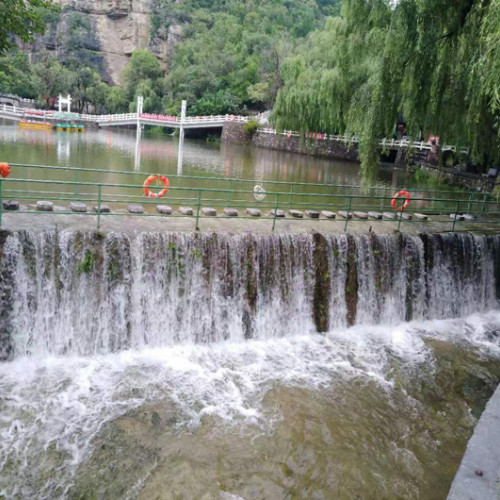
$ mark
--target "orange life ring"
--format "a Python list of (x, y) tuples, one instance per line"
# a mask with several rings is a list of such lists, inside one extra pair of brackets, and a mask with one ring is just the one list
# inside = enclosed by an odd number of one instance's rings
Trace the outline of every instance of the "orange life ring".
[[(161, 198), (167, 193), (170, 186), (168, 178), (164, 176), (151, 175), (144, 181), (143, 188), (144, 193), (147, 197), (152, 198)], [(164, 188), (160, 192), (156, 193), (150, 191), (149, 186), (153, 181), (159, 181), (163, 184)]]
[(10, 167), (8, 163), (0, 163), (0, 175), (4, 178), (6, 178), (9, 174), (10, 176), (11, 171)]
[[(411, 196), (409, 192), (405, 190), (402, 190), (397, 193), (396, 193), (392, 199), (391, 204), (392, 208), (401, 211), (409, 206), (411, 201)], [(397, 202), (399, 198), (406, 198), (404, 203), (401, 207), (397, 207)]]

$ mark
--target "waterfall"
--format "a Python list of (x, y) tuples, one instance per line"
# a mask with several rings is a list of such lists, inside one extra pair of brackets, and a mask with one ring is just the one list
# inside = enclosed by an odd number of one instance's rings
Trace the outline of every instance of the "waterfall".
[(401, 321), (452, 318), (494, 308), (500, 292), (500, 237), (465, 234), (381, 235), (351, 235), (295, 234), (251, 235), (168, 233), (125, 234), (52, 230), (36, 233), (24, 231), (0, 232), (0, 360), (26, 355), (95, 355), (124, 350), (189, 343), (207, 343), (288, 336), (364, 324), (394, 324)]

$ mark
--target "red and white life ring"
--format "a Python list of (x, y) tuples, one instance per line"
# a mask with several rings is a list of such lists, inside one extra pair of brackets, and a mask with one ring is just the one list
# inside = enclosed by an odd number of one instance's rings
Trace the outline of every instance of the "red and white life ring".
[[(397, 193), (396, 193), (392, 199), (391, 204), (392, 208), (401, 211), (407, 209), (410, 204), (411, 200), (411, 196), (409, 192), (405, 190), (402, 190)], [(398, 207), (397, 206), (397, 201), (401, 198), (405, 198), (405, 200), (402, 206)]]
[[(168, 178), (164, 176), (151, 175), (144, 181), (143, 188), (144, 193), (147, 197), (152, 198), (161, 198), (167, 193), (170, 186)], [(153, 181), (159, 181), (163, 184), (164, 188), (157, 193), (150, 191), (149, 186)]]

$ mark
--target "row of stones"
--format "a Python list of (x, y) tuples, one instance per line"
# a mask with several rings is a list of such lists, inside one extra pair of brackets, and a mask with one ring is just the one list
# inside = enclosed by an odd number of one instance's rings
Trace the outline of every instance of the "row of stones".
[[(308, 218), (318, 219), (321, 215), (326, 218), (331, 219), (335, 219), (337, 215), (341, 218), (346, 219), (352, 219), (353, 217), (360, 220), (366, 220), (370, 218), (379, 220), (384, 219), (392, 220), (402, 218), (405, 220), (412, 220), (413, 217), (418, 220), (428, 220), (428, 215), (417, 213), (412, 214), (396, 212), (377, 212), (371, 211), (367, 212), (353, 211), (354, 212), (340, 211), (338, 213), (324, 210), (320, 212), (312, 210), (305, 210), (305, 212), (298, 210), (290, 209), (289, 213), (292, 217), (299, 218), (304, 218), (304, 213)], [(87, 204), (79, 202), (70, 202), (70, 209), (74, 212), (80, 213), (87, 212)], [(40, 211), (53, 211), (53, 203), (49, 201), (37, 201), (36, 205), (36, 209)], [(2, 202), (4, 210), (18, 210), (20, 206), (18, 201), (12, 200), (7, 200)], [(476, 216), (468, 214), (450, 214), (450, 218), (458, 220), (474, 220)], [(156, 209), (158, 213), (168, 215), (173, 213), (172, 207), (165, 205), (157, 205)], [(129, 213), (139, 214), (144, 212), (144, 208), (140, 205), (134, 204), (130, 204), (128, 208)], [(217, 212), (215, 208), (203, 207), (201, 210), (203, 216), (216, 216)], [(261, 210), (253, 208), (247, 208), (244, 212), (248, 215), (255, 217), (261, 217)], [(182, 215), (193, 215), (194, 211), (192, 207), (179, 207), (178, 212)], [(238, 210), (233, 208), (224, 208), (224, 214), (231, 217), (238, 216)], [(270, 213), (271, 216), (282, 217), (286, 216), (285, 210), (277, 209), (273, 209)], [(102, 204), (100, 208), (100, 213), (111, 213), (110, 206)], [(93, 207), (94, 212), (99, 212), (99, 207), (97, 205)]]

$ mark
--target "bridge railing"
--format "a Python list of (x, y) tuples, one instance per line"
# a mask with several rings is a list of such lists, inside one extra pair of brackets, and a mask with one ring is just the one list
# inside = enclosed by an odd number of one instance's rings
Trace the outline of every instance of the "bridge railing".
[[(271, 127), (262, 127), (258, 128), (258, 133), (284, 136), (289, 138), (302, 136), (306, 139), (320, 141), (331, 141), (342, 142), (346, 144), (359, 144), (360, 140), (356, 135), (344, 135), (310, 132), (301, 133), (297, 131), (287, 130), (279, 131)], [(430, 151), (433, 145), (424, 141), (414, 141), (410, 139), (389, 139), (385, 138), (380, 140), (380, 147), (383, 149), (390, 149), (409, 148)], [(456, 147), (452, 145), (445, 145), (440, 147), (441, 151), (456, 151)], [(469, 149), (462, 147), (459, 152), (469, 154)]]
[[(212, 186), (234, 189), (236, 185), (248, 189), (253, 189), (255, 185), (263, 185), (267, 191), (282, 191), (294, 193), (319, 193), (347, 195), (366, 194), (373, 196), (390, 196), (395, 192), (395, 188), (383, 184), (368, 186), (331, 183), (297, 182), (261, 179), (249, 179), (212, 176), (167, 174), (171, 182), (180, 185), (187, 185), (195, 187)], [(117, 180), (127, 179), (123, 182), (130, 182), (143, 181), (146, 177), (157, 174), (152, 172), (121, 170), (102, 168), (87, 168), (30, 164), (10, 164), (17, 177), (37, 178), (35, 177), (48, 178), (54, 177), (63, 180), (91, 180), (95, 182), (105, 181), (111, 176)], [(458, 189), (446, 190), (411, 188), (411, 195), (414, 203), (420, 203), (420, 198), (447, 198), (458, 199), (465, 196), (480, 202), (498, 200), (499, 196), (494, 197), (490, 194)]]
[[(360, 227), (357, 223), (386, 224), (385, 229), (389, 231), (414, 222), (440, 224), (433, 229), (454, 230), (461, 227), (460, 214), (477, 214), (477, 219), (468, 220), (467, 224), (485, 224), (481, 228), (496, 227), (500, 222), (500, 212), (499, 199), (476, 199), (463, 193), (459, 198), (451, 198), (445, 194), (439, 197), (420, 196), (418, 212), (430, 216), (428, 221), (416, 219), (413, 206), (405, 211), (415, 216), (407, 221), (391, 208), (392, 195), (355, 194), (347, 192), (335, 194), (329, 193), (291, 192), (279, 188), (273, 191), (267, 191), (262, 199), (256, 199), (254, 190), (239, 187), (235, 189), (205, 186), (183, 186), (173, 182), (164, 198), (145, 198), (143, 183), (133, 183), (51, 179), (46, 175), (37, 178), (9, 177), (0, 181), (0, 225), (3, 208), (3, 200), (18, 200), (21, 204), (21, 210), (10, 212), (14, 217), (17, 213), (34, 214), (48, 213), (38, 211), (35, 202), (40, 200), (51, 201), (57, 205), (53, 217), (65, 214), (74, 214), (69, 207), (70, 202), (75, 201), (91, 204), (90, 210), (80, 215), (95, 217), (99, 229), (102, 216), (125, 216), (142, 217), (161, 216), (154, 211), (158, 205), (169, 204), (175, 211), (167, 217), (186, 217), (175, 208), (188, 205), (193, 208), (192, 217), (196, 219), (195, 226), (199, 230), (200, 220), (212, 217), (201, 209), (209, 207), (215, 209), (220, 219), (224, 208), (240, 210), (239, 219), (257, 219), (252, 215), (245, 212), (247, 208), (259, 209), (259, 219), (271, 220), (273, 231), (278, 221), (278, 211), (283, 210), (287, 221), (308, 220), (320, 223), (340, 224), (338, 231), (347, 231), (349, 225), (353, 224), (353, 230)], [(307, 210), (320, 211), (337, 212), (336, 219), (325, 217), (307, 219)], [(392, 214), (382, 219), (371, 218), (368, 222), (360, 214), (370, 211)], [(128, 204), (140, 204), (145, 210), (140, 214), (131, 214), (128, 210)], [(112, 208), (109, 214), (103, 212), (103, 205), (108, 205)], [(301, 211), (300, 217), (294, 216), (292, 209)], [(149, 186), (153, 190), (161, 190), (161, 186)]]

